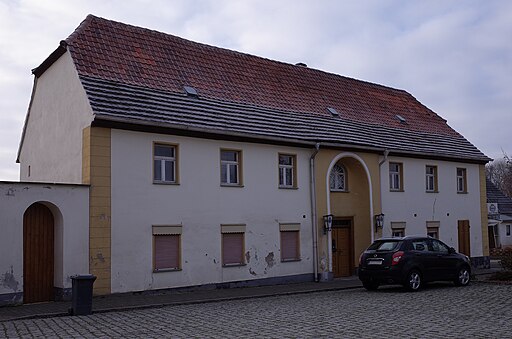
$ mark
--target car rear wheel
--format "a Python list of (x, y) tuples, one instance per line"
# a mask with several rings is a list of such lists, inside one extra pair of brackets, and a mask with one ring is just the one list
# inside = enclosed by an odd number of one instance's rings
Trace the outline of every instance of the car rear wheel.
[(404, 286), (408, 291), (412, 291), (414, 292), (419, 290), (422, 286), (422, 278), (420, 272), (416, 270), (411, 270), (408, 274), (406, 280), (404, 284)]
[(470, 273), (468, 268), (467, 267), (463, 267), (459, 269), (456, 279), (454, 281), (455, 285), (458, 286), (466, 286), (469, 284), (470, 280)]
[(379, 284), (375, 282), (363, 282), (363, 287), (367, 290), (371, 291), (373, 290), (377, 290), (379, 286)]

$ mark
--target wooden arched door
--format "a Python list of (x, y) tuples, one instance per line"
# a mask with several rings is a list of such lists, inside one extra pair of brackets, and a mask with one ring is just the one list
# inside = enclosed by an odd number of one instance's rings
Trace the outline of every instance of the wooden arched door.
[(23, 295), (24, 303), (30, 303), (50, 301), (54, 300), (54, 220), (52, 212), (44, 205), (40, 203), (34, 203), (24, 212), (23, 231)]

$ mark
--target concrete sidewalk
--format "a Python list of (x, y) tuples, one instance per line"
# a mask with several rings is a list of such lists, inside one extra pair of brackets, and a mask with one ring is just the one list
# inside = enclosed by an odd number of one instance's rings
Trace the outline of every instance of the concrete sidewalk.
[[(280, 285), (218, 289), (209, 288), (183, 289), (168, 290), (160, 293), (147, 291), (142, 293), (127, 293), (96, 297), (93, 298), (93, 313), (167, 306), (174, 305), (254, 298), (258, 298), (285, 295), (358, 288), (363, 287), (357, 276), (347, 278), (342, 278), (329, 282), (316, 283), (312, 282)], [(25, 305), (0, 307), (0, 322), (13, 320), (48, 317), (65, 316), (69, 314), (68, 310), (71, 306), (71, 302), (50, 302), (46, 303), (30, 304)]]
[[(248, 287), (217, 289), (211, 288), (196, 288), (176, 289), (154, 292), (148, 291), (137, 293), (126, 293), (95, 297), (93, 299), (93, 313), (127, 310), (185, 304), (210, 302), (241, 299), (256, 298), (327, 291), (359, 288), (363, 286), (356, 275), (348, 278), (341, 278), (328, 282), (317, 283), (313, 282), (255, 287)], [(30, 304), (25, 305), (0, 307), (0, 322), (14, 320), (46, 317), (65, 316), (69, 314), (68, 310), (71, 306), (71, 302), (50, 302), (46, 303)], [(495, 264), (489, 269), (474, 269), (474, 281), (483, 281), (494, 272), (502, 269)]]

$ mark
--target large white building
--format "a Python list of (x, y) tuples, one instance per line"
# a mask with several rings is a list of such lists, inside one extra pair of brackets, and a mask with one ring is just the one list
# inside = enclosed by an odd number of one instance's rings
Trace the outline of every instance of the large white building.
[[(0, 260), (0, 270), (17, 272), (17, 284), (0, 285), (0, 302), (15, 294), (17, 302), (45, 301), (68, 294), (71, 273), (92, 273), (98, 277), (94, 285), (96, 295), (202, 285), (236, 286), (330, 279), (355, 274), (360, 254), (376, 237), (407, 234), (431, 234), (472, 257), (474, 265), (488, 266), (484, 165), (490, 159), (407, 92), (312, 69), (302, 64), (292, 65), (192, 42), (170, 35), (90, 16), (34, 71), (35, 83), (18, 155), (21, 179), (27, 185), (54, 182), (86, 190), (89, 202), (72, 207), (56, 198), (49, 209), (52, 215), (74, 213), (60, 224), (66, 237), (47, 237), (43, 245), (80, 242), (78, 253), (55, 251), (50, 259), (63, 265), (49, 264), (57, 272), (54, 280), (44, 282), (46, 290), (57, 287), (63, 290), (56, 294), (25, 298), (34, 294), (30, 271), (22, 276), (26, 261), (39, 254), (24, 248), (22, 230), (37, 227), (22, 221), (27, 205), (12, 211), (18, 218), (8, 226), (16, 231), (17, 241), (0, 240), (0, 247), (9, 249), (11, 256)], [(332, 228), (323, 226), (330, 215)], [(39, 196), (34, 202), (49, 200)]]

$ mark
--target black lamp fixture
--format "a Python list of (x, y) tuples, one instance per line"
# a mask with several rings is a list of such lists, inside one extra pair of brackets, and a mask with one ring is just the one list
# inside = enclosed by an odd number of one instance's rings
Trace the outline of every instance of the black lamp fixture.
[(374, 216), (375, 224), (375, 231), (377, 232), (378, 230), (383, 228), (384, 220), (384, 215), (385, 214), (381, 213)]
[(325, 234), (332, 229), (332, 224), (333, 216), (332, 214), (328, 214), (323, 216), (324, 226), (324, 234)]

